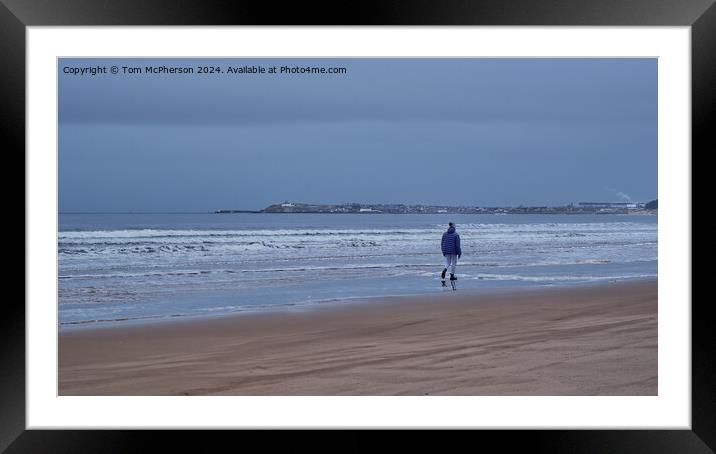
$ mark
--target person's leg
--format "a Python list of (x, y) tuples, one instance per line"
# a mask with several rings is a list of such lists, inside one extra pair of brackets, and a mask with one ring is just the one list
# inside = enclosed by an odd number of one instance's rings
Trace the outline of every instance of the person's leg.
[(453, 254), (451, 254), (447, 257), (449, 257), (449, 261), (448, 266), (451, 275), (454, 275), (455, 271), (455, 267), (457, 262), (457, 255)]
[(451, 265), (451, 259), (452, 255), (451, 254), (447, 254), (445, 257), (445, 266), (441, 274), (441, 278), (444, 279), (445, 279), (446, 272), (447, 272)]

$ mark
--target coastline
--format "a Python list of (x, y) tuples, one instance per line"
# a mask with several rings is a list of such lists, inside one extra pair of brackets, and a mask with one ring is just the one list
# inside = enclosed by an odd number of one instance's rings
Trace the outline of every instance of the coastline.
[(498, 289), (482, 292), (462, 292), (433, 295), (373, 298), (349, 304), (329, 304), (309, 310), (256, 313), (114, 326), (109, 329), (77, 329), (59, 333), (59, 395), (583, 395), (656, 395), (658, 391), (657, 370), (657, 279), (639, 281), (542, 288)]
[(411, 294), (398, 293), (373, 296), (359, 296), (337, 297), (285, 304), (263, 305), (232, 311), (189, 314), (158, 315), (72, 322), (58, 324), (58, 335), (70, 332), (128, 328), (140, 326), (151, 327), (159, 325), (203, 322), (265, 315), (270, 317), (296, 313), (310, 313), (318, 311), (343, 310), (374, 304), (382, 305), (424, 301), (429, 304), (436, 298), (440, 299), (454, 295), (471, 298), (490, 297), (507, 294), (519, 294), (527, 292), (538, 294), (558, 289), (573, 289), (598, 288), (618, 284), (658, 281), (656, 277), (636, 277), (624, 279), (606, 279), (598, 281), (551, 284), (538, 284), (495, 286), (479, 288), (460, 288), (457, 294), (453, 294), (449, 288), (442, 288), (432, 293), (423, 292)]

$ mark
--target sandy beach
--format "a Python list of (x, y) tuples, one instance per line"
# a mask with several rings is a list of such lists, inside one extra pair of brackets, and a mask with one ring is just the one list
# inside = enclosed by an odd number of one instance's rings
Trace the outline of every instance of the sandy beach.
[(105, 328), (62, 331), (59, 336), (59, 395), (657, 395), (657, 280), (570, 287), (446, 293), (433, 296), (387, 298), (353, 302), (298, 312), (272, 313)]

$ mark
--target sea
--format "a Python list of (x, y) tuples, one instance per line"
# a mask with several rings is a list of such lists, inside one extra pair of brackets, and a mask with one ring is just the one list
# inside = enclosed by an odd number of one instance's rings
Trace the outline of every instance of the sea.
[(58, 318), (60, 329), (112, 325), (137, 321), (174, 320), (178, 317), (198, 317), (315, 308), (322, 304), (358, 304), (358, 300), (377, 296), (434, 294), (453, 290), (441, 287), (439, 275), (444, 266), (439, 243), (449, 221), (455, 222), (461, 238), (463, 254), (457, 265), (458, 291), (475, 291), (505, 287), (556, 286), (653, 278), (657, 277), (657, 216), (608, 214), (585, 215), (491, 214), (332, 214), (204, 213), (200, 214), (60, 214), (58, 238)]

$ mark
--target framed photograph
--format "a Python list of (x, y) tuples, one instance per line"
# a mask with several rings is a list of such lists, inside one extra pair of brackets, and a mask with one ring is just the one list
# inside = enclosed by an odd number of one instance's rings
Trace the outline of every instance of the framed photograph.
[(477, 429), (499, 441), (516, 429), (526, 445), (557, 451), (620, 450), (635, 444), (654, 452), (709, 452), (716, 442), (708, 320), (691, 299), (691, 152), (706, 136), (704, 116), (712, 103), (714, 8), (710, 2), (672, 3), (647, 12), (631, 1), (605, 8), (583, 2), (556, 9), (531, 1), (472, 5), (372, 5), (350, 15), (317, 14), (313, 7), (271, 11), (251, 3), (165, 10), (150, 3), (99, 8), (69, 1), (53, 9), (34, 3), (2, 2), (3, 61), (10, 63), (3, 77), (3, 101), (16, 148), (26, 157), (26, 305), (5, 318), (2, 448), (14, 453), (51, 446), (69, 452), (135, 445), (137, 437), (113, 429)]

